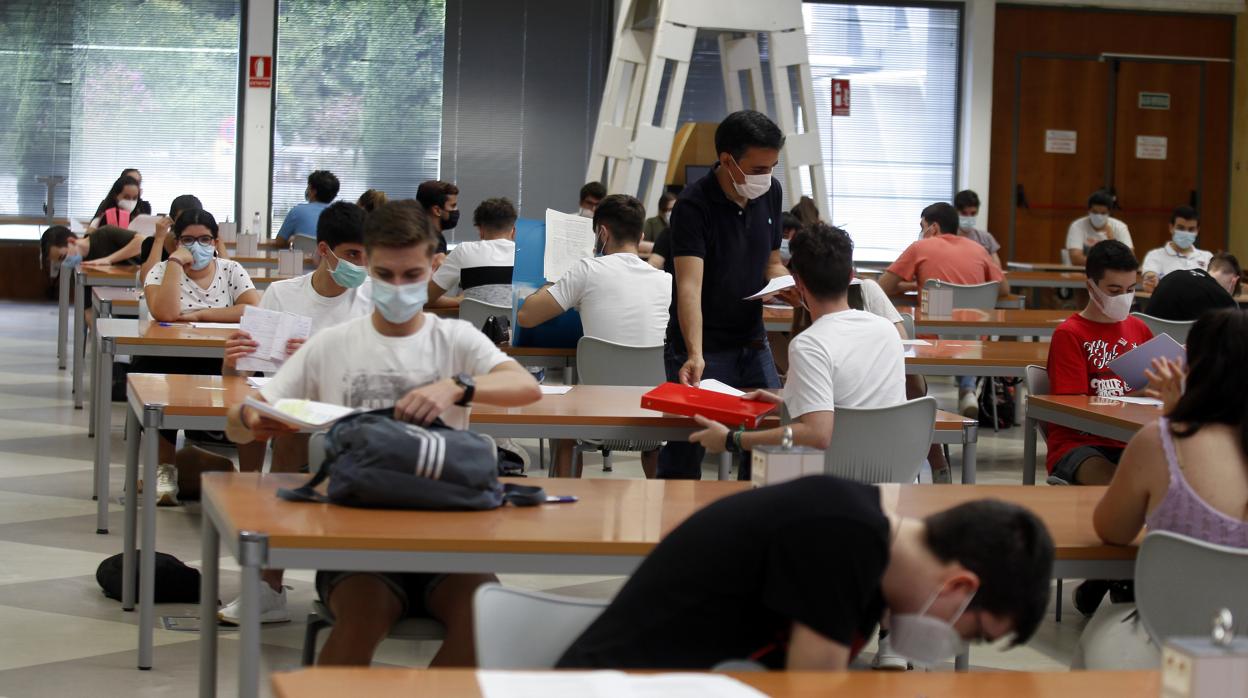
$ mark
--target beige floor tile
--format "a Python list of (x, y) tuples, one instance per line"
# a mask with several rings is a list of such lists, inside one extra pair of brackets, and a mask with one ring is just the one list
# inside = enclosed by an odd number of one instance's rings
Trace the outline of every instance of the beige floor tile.
[[(0, 491), (0, 525), (13, 523), (51, 519), (91, 514), (98, 510), (94, 501), (58, 497), (53, 497), (4, 491)], [(113, 505), (110, 510), (120, 511), (121, 507)]]
[[(93, 574), (103, 558), (99, 554), (54, 547), (31, 545), (0, 540), (0, 585)], [(117, 552), (121, 552), (121, 542), (118, 536), (117, 545)], [(83, 532), (88, 533), (84, 527)]]
[[(137, 642), (137, 633), (133, 625), (23, 609), (0, 605), (0, 627), (6, 629), (0, 635), (0, 670), (36, 665), (134, 649)], [(193, 641), (197, 637), (189, 634), (157, 630), (154, 635), (155, 645), (163, 645)]]

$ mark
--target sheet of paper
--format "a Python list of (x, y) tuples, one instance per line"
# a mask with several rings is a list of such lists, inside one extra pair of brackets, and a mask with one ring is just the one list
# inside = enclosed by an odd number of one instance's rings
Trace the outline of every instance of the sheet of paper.
[(204, 322), (191, 322), (191, 326), (198, 329), (240, 329), (240, 323), (226, 323)]
[(786, 303), (764, 303), (764, 308), (779, 310), (791, 310), (794, 308)]
[(89, 220), (85, 221), (71, 217), (69, 220), (69, 230), (76, 234), (80, 234), (85, 233), (86, 227), (89, 223)]
[(242, 330), (248, 333), (258, 345), (252, 355), (240, 359), (237, 364), (239, 370), (274, 373), (288, 357), (286, 348), (290, 339), (306, 339), (311, 333), (311, 318), (295, 314), (263, 309), (253, 306), (246, 306), (240, 326)]
[(629, 675), (622, 672), (608, 671), (579, 672), (575, 671), (546, 672), (478, 671), (476, 675), (483, 698), (747, 698), (764, 698), (765, 694), (731, 677), (716, 674), (666, 673), (646, 675)]
[(1105, 399), (1117, 401), (1125, 403), (1149, 406), (1161, 407), (1165, 404), (1159, 399), (1149, 397), (1133, 396), (1112, 396)]
[(591, 219), (575, 214), (566, 214), (547, 208), (546, 215), (545, 247), (543, 261), (543, 275), (549, 281), (553, 282), (561, 278), (578, 260), (594, 255), (594, 233)]
[(251, 376), (246, 379), (246, 381), (249, 385), (256, 388), (262, 388), (271, 380), (271, 376)]
[(910, 339), (908, 340), (902, 340), (903, 347), (926, 346), (931, 346), (930, 342), (920, 339)]
[(772, 279), (760, 290), (752, 295), (746, 297), (744, 300), (755, 300), (778, 292), (785, 289), (793, 287), (795, 283), (791, 275), (786, 275)]
[(702, 379), (697, 386), (700, 389), (739, 397), (745, 395), (745, 392), (715, 379)]
[(541, 385), (540, 387), (542, 395), (562, 395), (571, 391), (573, 386), (553, 386)]
[(304, 430), (317, 430), (357, 411), (356, 409), (333, 404), (299, 399), (282, 399), (273, 404), (251, 397), (244, 399), (244, 404), (264, 415)]
[(128, 227), (128, 229), (146, 237), (154, 236), (156, 223), (160, 219), (156, 216), (143, 214), (132, 218)]

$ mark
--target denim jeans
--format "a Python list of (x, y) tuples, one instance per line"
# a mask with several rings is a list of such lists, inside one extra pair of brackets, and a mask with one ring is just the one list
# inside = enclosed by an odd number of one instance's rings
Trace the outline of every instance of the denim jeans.
[[(744, 390), (755, 388), (780, 388), (780, 382), (769, 345), (765, 339), (760, 342), (738, 349), (705, 353), (704, 379), (712, 378)], [(696, 443), (669, 441), (660, 452), (656, 475), (662, 479), (701, 479), (702, 465), (705, 449)], [(669, 381), (679, 382), (679, 371), (687, 359), (687, 353), (677, 353), (670, 344), (666, 344), (664, 354), (666, 375)], [(737, 457), (738, 479), (745, 480), (750, 478), (750, 460), (741, 454)]]

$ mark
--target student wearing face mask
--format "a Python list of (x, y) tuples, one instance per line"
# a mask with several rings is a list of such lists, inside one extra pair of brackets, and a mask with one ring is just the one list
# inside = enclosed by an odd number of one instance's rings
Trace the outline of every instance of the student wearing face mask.
[(1143, 290), (1150, 293), (1156, 288), (1159, 281), (1173, 271), (1197, 269), (1206, 269), (1212, 256), (1212, 252), (1197, 249), (1196, 243), (1199, 232), (1198, 212), (1190, 206), (1178, 206), (1172, 213), (1169, 226), (1171, 239), (1161, 247), (1148, 252), (1142, 264)]
[(980, 200), (976, 192), (969, 190), (964, 190), (957, 193), (954, 198), (953, 205), (957, 209), (959, 222), (958, 231), (959, 235), (970, 239), (982, 245), (989, 254), (993, 262), (999, 269), (1003, 268), (999, 255), (1000, 245), (992, 234), (985, 230), (977, 227), (977, 221), (980, 205)]
[(438, 245), (435, 255), (435, 271), (447, 254), (448, 247), (444, 232), (454, 229), (458, 224), (460, 213), (458, 207), (459, 188), (453, 183), (434, 180), (430, 180), (419, 185), (416, 195), (416, 199), (428, 213), (437, 233)]
[(579, 194), (578, 214), (583, 217), (592, 218), (595, 210), (600, 201), (607, 196), (607, 189), (602, 183), (595, 181), (587, 183), (581, 187)]
[(337, 196), (340, 188), (340, 182), (333, 173), (325, 170), (317, 170), (308, 176), (305, 192), (305, 202), (295, 205), (287, 214), (277, 234), (277, 238), (284, 243), (289, 241), (294, 234), (312, 237), (316, 235), (318, 219), (321, 214)]
[(1207, 269), (1193, 269), (1177, 271), (1166, 275), (1156, 286), (1144, 312), (1154, 317), (1176, 321), (1194, 321), (1208, 310), (1239, 307), (1236, 300), (1242, 274), (1240, 265), (1235, 255), (1221, 252), (1212, 256)]
[(143, 199), (143, 191), (142, 187), (143, 179), (141, 172), (135, 168), (128, 168), (123, 170), (120, 176), (128, 176), (134, 178), (139, 185), (139, 194), (135, 208), (132, 213), (135, 215), (152, 215), (151, 203)]
[(651, 253), (659, 235), (670, 227), (670, 212), (676, 201), (676, 195), (670, 191), (664, 191), (658, 202), (658, 215), (646, 219), (643, 231), (643, 236), (639, 246), (639, 253), (644, 254)]
[[(703, 378), (713, 378), (740, 388), (777, 388), (780, 384), (762, 319), (762, 300), (743, 300), (765, 286), (769, 279), (789, 274), (780, 259), (783, 191), (771, 174), (785, 140), (779, 128), (763, 113), (746, 110), (732, 113), (717, 126), (714, 141), (719, 160), (709, 173), (684, 188), (673, 208), (671, 220), (672, 257), (665, 260), (665, 270), (675, 277), (665, 345), (665, 364), (668, 380), (696, 386)], [(670, 441), (660, 454), (659, 477), (699, 479), (704, 448), (696, 444)], [(741, 479), (749, 479), (748, 460), (738, 467)]]
[[(373, 290), (374, 312), (314, 334), (260, 391), (263, 400), (302, 398), (367, 409), (394, 407), (395, 418), (425, 426), (438, 417), (454, 428), (467, 428), (470, 407), (475, 402), (506, 407), (526, 405), (541, 399), (541, 390), (529, 372), (497, 348), (484, 334), (467, 322), (423, 313), (437, 240), (437, 228), (415, 201), (399, 201), (383, 205), (365, 219), (364, 238)], [(317, 592), (336, 620), (317, 662), (326, 665), (368, 665), (375, 649), (402, 617), (432, 617), (445, 623), (446, 635), (432, 666), (473, 666), (475, 657), (470, 600), (479, 584), (495, 580), (491, 574), (443, 574), (383, 573), (321, 570), (317, 575)], [(290, 429), (238, 404), (229, 410), (229, 437), (239, 444), (289, 433)]]
[[(1085, 308), (1059, 325), (1052, 336), (1047, 365), (1051, 393), (1057, 395), (1121, 396), (1127, 394), (1128, 387), (1106, 364), (1152, 338), (1152, 333), (1142, 321), (1130, 315), (1139, 265), (1130, 248), (1116, 240), (1105, 240), (1090, 248), (1085, 266), (1089, 301)], [(1046, 464), (1052, 484), (1108, 485), (1125, 444), (1066, 427), (1051, 424), (1046, 431), (1047, 447)]]
[[(791, 212), (786, 212), (782, 214), (782, 237), (780, 249), (781, 260), (784, 264), (788, 265), (791, 259), (791, 242), (796, 233), (803, 227), (801, 220)], [(814, 225), (818, 225), (817, 221)]]
[(609, 606), (563, 654), (558, 668), (708, 670), (725, 661), (750, 660), (770, 669), (845, 671), (882, 620), (888, 624), (894, 651), (921, 665), (950, 660), (970, 641), (992, 641), (1011, 635), (1014, 646), (1029, 640), (1046, 612), (1054, 557), (1053, 542), (1043, 523), (1026, 509), (994, 500), (971, 501), (920, 519), (901, 518), (877, 487), (824, 476), (813, 476), (725, 497), (696, 512), (663, 539), (624, 584)]
[(1106, 191), (1097, 191), (1088, 198), (1088, 215), (1072, 222), (1068, 229), (1066, 245), (1073, 265), (1085, 265), (1087, 254), (1091, 247), (1104, 240), (1113, 240), (1123, 243), (1128, 249), (1133, 249), (1133, 243), (1127, 224), (1109, 215), (1115, 203), (1114, 195)]
[(127, 175), (123, 175), (116, 180), (87, 228), (88, 235), (104, 225), (125, 229), (129, 227), (131, 218), (138, 215), (136, 211), (139, 199), (140, 190), (139, 181)]
[[(473, 225), (477, 228), (480, 240), (462, 241), (447, 256), (435, 272), (429, 288), (430, 303), (443, 307), (458, 307), (463, 297), (490, 304), (511, 306), (512, 300), (512, 278), (515, 259), (515, 225), (518, 214), (513, 204), (506, 198), (491, 198), (481, 202), (473, 212)], [(462, 289), (462, 297), (445, 297), (448, 291), (457, 287)]]

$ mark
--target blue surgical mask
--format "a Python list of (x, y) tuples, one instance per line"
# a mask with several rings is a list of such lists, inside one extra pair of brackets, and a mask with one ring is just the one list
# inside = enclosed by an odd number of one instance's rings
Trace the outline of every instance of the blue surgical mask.
[(1198, 232), (1174, 230), (1172, 240), (1175, 246), (1182, 250), (1186, 250), (1192, 248), (1198, 236)]
[(976, 225), (976, 216), (971, 216), (959, 215), (959, 227), (960, 229), (969, 231), (974, 229)]
[(374, 278), (372, 286), (372, 301), (385, 320), (394, 324), (402, 324), (408, 322), (421, 312), (428, 299), (428, 282), (424, 281), (400, 285), (396, 285)]
[(329, 271), (331, 279), (340, 286), (350, 289), (360, 287), (367, 277), (367, 270), (363, 267), (337, 257), (331, 250), (330, 255), (338, 264)]
[(790, 239), (782, 239), (780, 243), (780, 247), (779, 249), (782, 261), (787, 264), (791, 258), (790, 247)]
[(199, 271), (205, 269), (212, 261), (216, 254), (215, 248), (211, 245), (206, 245), (196, 242), (188, 247), (193, 259), (191, 266), (192, 270)]
[(63, 261), (71, 266), (75, 268), (80, 265), (83, 260), (82, 254), (72, 254), (65, 257)]

